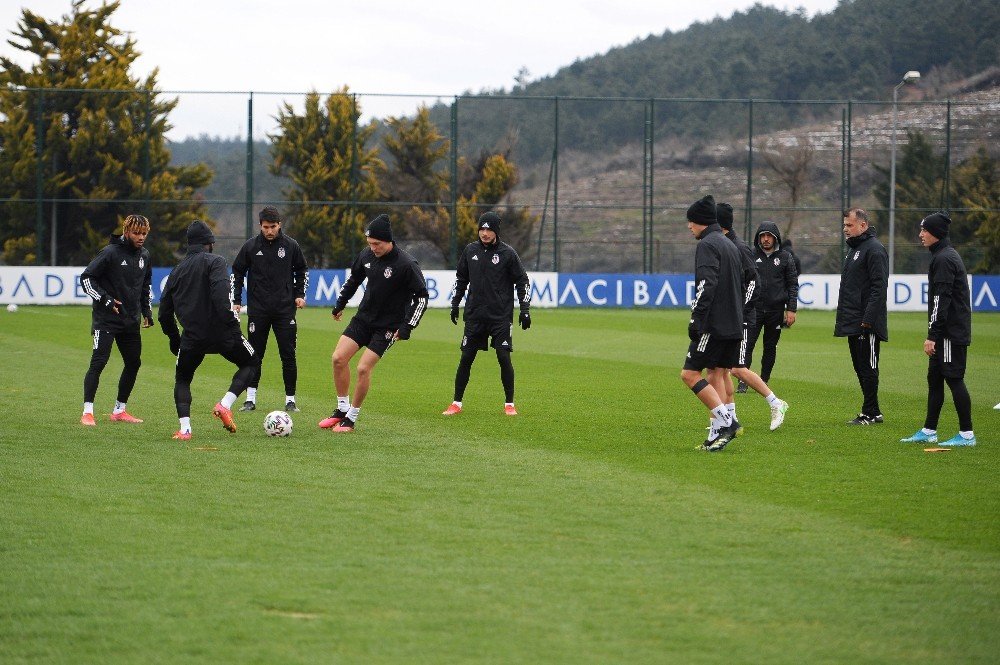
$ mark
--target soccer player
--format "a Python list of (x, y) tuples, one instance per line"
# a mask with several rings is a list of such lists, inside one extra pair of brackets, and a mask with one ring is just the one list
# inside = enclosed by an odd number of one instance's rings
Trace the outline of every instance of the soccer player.
[(519, 310), (518, 323), (524, 331), (531, 326), (529, 280), (517, 252), (509, 245), (499, 240), (501, 218), (496, 212), (490, 211), (480, 216), (478, 223), (478, 241), (468, 244), (459, 260), (451, 309), (452, 324), (458, 325), (460, 303), (468, 286), (469, 293), (464, 312), (465, 327), (461, 345), (461, 356), (455, 379), (454, 400), (442, 414), (452, 416), (461, 412), (463, 396), (470, 378), (471, 368), (478, 352), (487, 350), (489, 342), (494, 348), (500, 368), (501, 381), (505, 395), (504, 413), (509, 416), (517, 415), (514, 403), (514, 369), (511, 361), (514, 301), (516, 288)]
[(902, 442), (938, 443), (937, 426), (944, 399), (944, 382), (949, 385), (959, 420), (959, 433), (938, 445), (950, 447), (976, 445), (971, 412), (971, 399), (964, 381), (968, 347), (971, 343), (972, 324), (970, 291), (965, 266), (960, 256), (948, 239), (950, 218), (939, 211), (924, 218), (920, 225), (919, 237), (923, 246), (928, 248), (932, 255), (928, 277), (928, 333), (922, 349), (929, 358), (927, 378), (928, 384), (927, 412), (924, 427)]
[[(717, 208), (717, 219), (726, 236), (740, 250), (743, 284), (743, 325), (742, 338), (736, 363), (731, 369), (731, 373), (737, 377), (741, 385), (748, 385), (765, 398), (769, 406), (771, 415), (770, 430), (774, 431), (781, 426), (789, 405), (777, 397), (764, 380), (749, 368), (751, 345), (748, 338), (749, 330), (753, 329), (758, 316), (757, 303), (760, 297), (759, 279), (752, 249), (733, 232), (733, 208), (727, 203), (718, 203)], [(725, 399), (727, 409), (737, 421), (737, 428), (740, 428), (736, 414), (733, 385), (731, 380), (727, 375), (724, 385), (725, 394), (719, 396)]]
[[(756, 309), (755, 325), (749, 327), (746, 354), (746, 361), (748, 368), (752, 363), (753, 349), (763, 329), (764, 348), (762, 356), (760, 378), (768, 384), (776, 359), (776, 351), (783, 327), (792, 327), (796, 319), (798, 288), (798, 272), (795, 266), (795, 258), (783, 246), (779, 228), (773, 221), (764, 221), (759, 226), (754, 240), (755, 248), (751, 255), (758, 273), (757, 287), (759, 292)], [(742, 380), (737, 392), (746, 392), (746, 384)]]
[(79, 278), (81, 287), (92, 300), (92, 325), (93, 349), (90, 365), (84, 379), (83, 413), (80, 422), (86, 426), (95, 426), (94, 403), (99, 384), (100, 376), (110, 357), (112, 343), (116, 343), (124, 365), (119, 379), (117, 399), (110, 419), (114, 422), (139, 423), (144, 421), (129, 414), (126, 407), (141, 364), (141, 341), (140, 328), (152, 327), (151, 294), (151, 279), (152, 269), (149, 252), (143, 246), (152, 226), (145, 216), (132, 214), (124, 218), (122, 236), (114, 236), (89, 264)]
[[(342, 287), (332, 313), (334, 320), (340, 321), (347, 304), (364, 280), (368, 282), (358, 310), (342, 334), (332, 355), (333, 378), (337, 395), (337, 406), (331, 416), (319, 422), (319, 426), (340, 433), (353, 433), (364, 400), (370, 388), (371, 376), (375, 366), (396, 340), (408, 340), (412, 329), (417, 326), (427, 306), (428, 293), (422, 272), (416, 260), (394, 243), (389, 217), (382, 213), (368, 224), (365, 233), (368, 246), (360, 252), (351, 266), (349, 277)], [(350, 392), (350, 361), (362, 347), (366, 347), (357, 365), (357, 377), (352, 400)]]
[[(248, 340), (262, 364), (270, 331), (273, 327), (281, 361), (285, 394), (285, 412), (297, 412), (296, 393), (297, 374), (296, 351), (297, 328), (295, 317), (296, 310), (305, 307), (305, 296), (308, 285), (308, 268), (303, 254), (297, 242), (283, 233), (281, 217), (276, 207), (266, 206), (259, 213), (260, 234), (248, 240), (239, 250), (232, 267), (233, 308), (238, 313), (241, 309), (243, 282), (244, 276), (249, 274), (247, 288), (248, 316)], [(253, 411), (256, 407), (256, 396), (261, 374), (259, 366), (248, 386), (246, 400), (239, 411)]]
[[(739, 251), (734, 244), (725, 238), (717, 221), (716, 203), (710, 194), (692, 204), (687, 211), (687, 226), (698, 241), (695, 252), (695, 278), (696, 290), (688, 331), (691, 342), (680, 377), (711, 413), (712, 421), (709, 436), (700, 448), (711, 452), (721, 451), (738, 433), (738, 425), (722, 401), (727, 368), (735, 366), (743, 333), (743, 291), (741, 261)], [(708, 369), (707, 380), (701, 374)]]
[(888, 262), (887, 252), (870, 225), (868, 213), (860, 208), (852, 208), (844, 215), (843, 228), (849, 250), (845, 258), (842, 272), (834, 335), (838, 337), (847, 337), (853, 365), (863, 393), (862, 411), (847, 425), (865, 425), (880, 424), (885, 421), (878, 402), (880, 342), (888, 341), (887, 318)]
[[(214, 407), (213, 414), (230, 433), (237, 430), (230, 409), (260, 366), (253, 349), (241, 331), (238, 313), (234, 311), (227, 264), (223, 257), (213, 254), (215, 238), (210, 229), (204, 222), (196, 220), (187, 229), (187, 253), (167, 278), (160, 300), (158, 319), (164, 334), (168, 335), (171, 353), (176, 356), (174, 399), (181, 428), (172, 437), (178, 440), (190, 440), (192, 435), (190, 409), (192, 400), (191, 385), (195, 372), (207, 354), (218, 354), (238, 367), (228, 391)], [(183, 328), (183, 335), (178, 332), (177, 319)]]

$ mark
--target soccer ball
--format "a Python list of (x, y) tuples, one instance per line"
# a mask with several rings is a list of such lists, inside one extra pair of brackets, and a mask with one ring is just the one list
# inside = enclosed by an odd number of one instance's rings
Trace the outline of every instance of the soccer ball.
[(286, 437), (291, 435), (293, 423), (289, 414), (283, 411), (272, 411), (265, 416), (263, 427), (266, 434), (273, 437)]
[(7, 305), (7, 311), (11, 313), (14, 313), (18, 311), (18, 305), (13, 303), (12, 303)]

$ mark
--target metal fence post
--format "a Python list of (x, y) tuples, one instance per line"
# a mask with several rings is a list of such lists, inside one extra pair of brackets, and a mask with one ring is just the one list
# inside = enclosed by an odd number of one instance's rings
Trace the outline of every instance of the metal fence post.
[(559, 126), (559, 96), (554, 97), (554, 141), (553, 164), (553, 259), (552, 271), (559, 272), (559, 267), (558, 216), (558, 180)]
[(246, 223), (245, 234), (247, 240), (252, 236), (253, 206), (254, 167), (253, 162), (254, 149), (253, 142), (253, 92), (250, 90), (248, 101), (248, 124), (246, 160), (246, 199), (245, 207)]
[(458, 97), (455, 96), (451, 109), (450, 136), (451, 143), (450, 148), (450, 222), (449, 259), (449, 268), (457, 268), (457, 251), (458, 219), (457, 215), (458, 181)]
[[(358, 108), (357, 93), (352, 93), (352, 107), (351, 111), (352, 117), (351, 162), (351, 168), (350, 189), (351, 195), (349, 212), (350, 228), (352, 229), (357, 217), (358, 197), (357, 190), (359, 186), (358, 179), (358, 154), (359, 150), (358, 141), (358, 123), (359, 117)], [(349, 234), (351, 255), (356, 254), (356, 238), (357, 234), (352, 231)]]
[(948, 214), (950, 207), (950, 172), (951, 150), (951, 115), (952, 103), (950, 97), (947, 101), (946, 132), (945, 171), (941, 197), (941, 203), (940, 208)]
[(35, 115), (36, 126), (35, 130), (36, 172), (36, 194), (35, 201), (36, 223), (36, 263), (42, 265), (44, 249), (44, 217), (43, 213), (44, 179), (43, 162), (44, 136), (44, 90), (39, 90), (36, 102)]
[(746, 195), (745, 200), (745, 225), (744, 234), (746, 242), (751, 242), (752, 236), (752, 185), (753, 163), (753, 99), (748, 99), (748, 144), (747, 167)]

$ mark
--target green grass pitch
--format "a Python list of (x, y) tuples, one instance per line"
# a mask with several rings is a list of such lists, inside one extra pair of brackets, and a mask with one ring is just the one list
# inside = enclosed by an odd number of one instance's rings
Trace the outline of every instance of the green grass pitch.
[[(968, 376), (979, 446), (935, 454), (897, 441), (922, 425), (926, 397), (923, 314), (892, 314), (881, 361), (884, 426), (848, 428), (861, 400), (845, 340), (832, 338), (833, 313), (806, 311), (783, 336), (772, 386), (791, 406), (785, 426), (772, 434), (763, 398), (739, 394), (738, 411), (747, 432), (719, 455), (697, 452), (707, 421), (705, 410), (678, 378), (686, 346), (686, 311), (536, 310), (532, 330), (515, 332), (518, 418), (503, 417), (498, 369), (492, 353), (479, 355), (461, 415), (446, 419), (439, 414), (450, 401), (461, 333), (444, 310), (430, 310), (410, 341), (397, 344), (379, 364), (355, 434), (334, 435), (315, 426), (334, 407), (329, 355), (345, 323), (334, 323), (327, 309), (310, 309), (299, 315), (299, 412), (291, 439), (268, 439), (260, 429), (265, 412), (283, 407), (283, 391), (273, 337), (266, 358), (258, 412), (236, 415), (240, 431), (230, 436), (209, 413), (233, 374), (231, 364), (211, 355), (195, 377), (192, 442), (171, 441), (177, 426), (172, 397), (173, 361), (159, 328), (144, 332), (143, 365), (129, 407), (144, 425), (107, 423), (122, 362), (114, 351), (97, 397), (98, 428), (78, 425), (83, 377), (90, 354), (89, 307), (23, 307), (15, 314), (0, 313), (0, 662), (183, 663), (447, 662), (906, 663), (996, 662), (1000, 655), (1000, 410), (1000, 316), (976, 315)], [(939, 430), (950, 437), (958, 427), (948, 392)]]

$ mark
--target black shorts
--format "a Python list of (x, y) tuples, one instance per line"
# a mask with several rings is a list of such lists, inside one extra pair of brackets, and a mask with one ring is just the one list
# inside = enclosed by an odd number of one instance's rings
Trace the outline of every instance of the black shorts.
[(373, 327), (353, 317), (342, 335), (354, 340), (360, 347), (366, 347), (381, 357), (394, 343), (395, 329)]
[(937, 342), (935, 354), (929, 357), (929, 366), (928, 371), (929, 375), (935, 372), (946, 378), (959, 379), (964, 379), (966, 368), (968, 346), (954, 344), (949, 338), (944, 338)]
[(700, 371), (704, 369), (725, 368), (731, 368), (737, 366), (742, 339), (721, 340), (715, 339), (709, 334), (703, 334), (697, 339), (691, 342), (688, 351), (683, 368), (687, 370)]
[(487, 350), (490, 339), (492, 347), (496, 349), (505, 349), (513, 352), (512, 332), (513, 328), (512, 322), (500, 320), (502, 321), (466, 321), (464, 332), (460, 347), (463, 351), (470, 347), (483, 351)]

